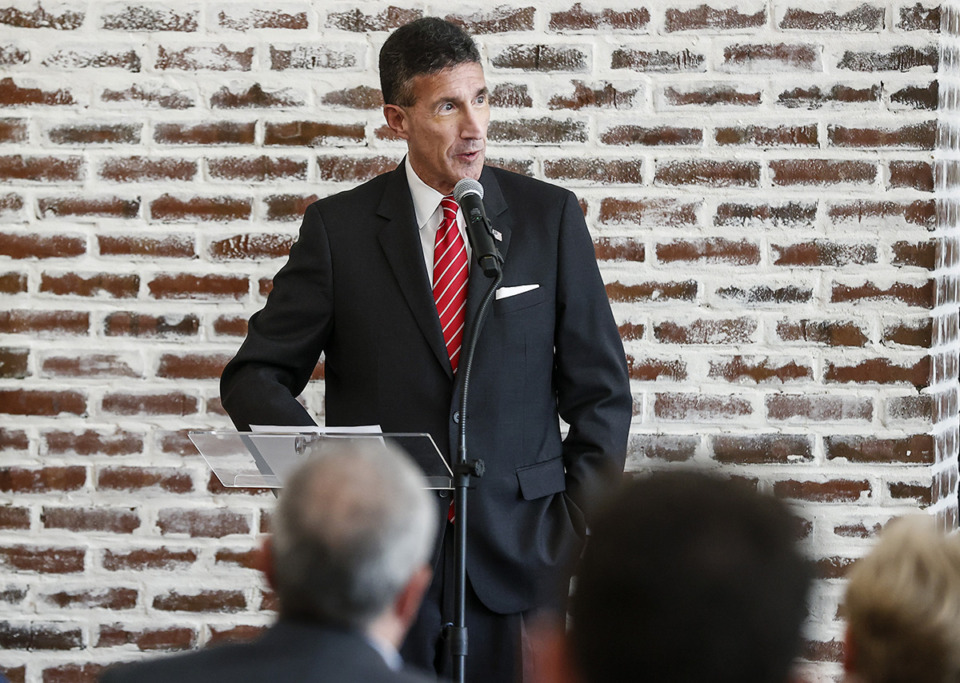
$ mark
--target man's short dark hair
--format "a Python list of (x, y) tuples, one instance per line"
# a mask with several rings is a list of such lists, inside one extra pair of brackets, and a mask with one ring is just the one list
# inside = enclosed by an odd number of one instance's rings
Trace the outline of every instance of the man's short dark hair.
[(406, 106), (413, 105), (412, 79), (417, 76), (436, 73), (467, 62), (480, 63), (480, 54), (471, 36), (462, 28), (448, 21), (434, 17), (424, 17), (400, 27), (389, 36), (380, 51), (379, 64), (382, 95), (385, 103)]
[(758, 493), (743, 482), (726, 480), (690, 471), (677, 471), (630, 480), (598, 511), (580, 566), (571, 606), (573, 655), (584, 681), (591, 683), (613, 683), (639, 680), (678, 683), (780, 683), (786, 681), (799, 646), (801, 625), (806, 615), (806, 597), (811, 577), (810, 566), (797, 547), (799, 524), (781, 501)]

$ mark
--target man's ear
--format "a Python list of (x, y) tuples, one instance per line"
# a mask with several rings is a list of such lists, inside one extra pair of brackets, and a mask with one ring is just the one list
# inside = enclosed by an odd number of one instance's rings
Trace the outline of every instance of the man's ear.
[(406, 128), (407, 118), (406, 112), (399, 106), (391, 104), (385, 104), (383, 108), (384, 117), (389, 128), (399, 137), (405, 140), (410, 138)]
[(415, 572), (394, 600), (394, 612), (405, 631), (413, 621), (417, 614), (424, 595), (431, 582), (432, 576), (432, 571), (428, 566), (424, 565)]

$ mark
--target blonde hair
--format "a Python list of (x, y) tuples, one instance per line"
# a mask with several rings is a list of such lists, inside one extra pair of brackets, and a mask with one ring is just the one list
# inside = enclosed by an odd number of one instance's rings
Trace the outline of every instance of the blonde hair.
[(879, 542), (868, 556), (856, 562), (849, 575), (845, 606), (850, 632), (855, 673), (866, 683), (960, 683), (960, 537), (946, 535), (939, 531), (933, 518), (923, 515), (912, 515), (892, 522), (882, 534)]

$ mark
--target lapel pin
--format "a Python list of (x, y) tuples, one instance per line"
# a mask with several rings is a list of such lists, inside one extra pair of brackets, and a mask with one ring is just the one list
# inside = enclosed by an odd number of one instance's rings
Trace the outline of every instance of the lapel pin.
[(495, 229), (491, 229), (491, 232), (494, 238), (498, 241), (502, 241), (502, 235), (499, 231)]

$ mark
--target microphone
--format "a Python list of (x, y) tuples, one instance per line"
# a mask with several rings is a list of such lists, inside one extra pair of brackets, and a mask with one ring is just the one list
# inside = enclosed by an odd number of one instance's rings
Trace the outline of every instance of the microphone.
[(470, 178), (462, 178), (454, 187), (453, 196), (461, 208), (465, 219), (467, 232), (473, 253), (484, 274), (488, 277), (494, 277), (501, 271), (502, 257), (496, 248), (492, 235), (493, 229), (489, 220), (486, 215), (482, 199), (484, 191), (482, 185), (477, 181)]

